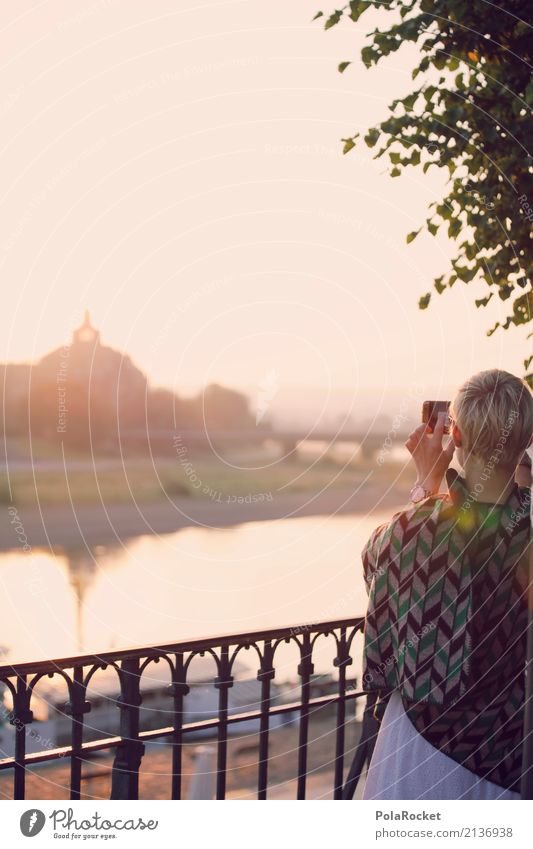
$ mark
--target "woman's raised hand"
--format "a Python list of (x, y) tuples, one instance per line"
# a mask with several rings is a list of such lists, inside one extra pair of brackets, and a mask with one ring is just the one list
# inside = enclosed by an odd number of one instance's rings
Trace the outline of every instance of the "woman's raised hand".
[(432, 432), (427, 424), (422, 424), (412, 432), (405, 443), (405, 447), (409, 450), (413, 458), (417, 472), (417, 479), (416, 484), (422, 486), (430, 492), (435, 492), (439, 491), (442, 479), (451, 461), (455, 448), (452, 438), (447, 444), (443, 446), (444, 431), (447, 418), (447, 413), (439, 413), (436, 426)]

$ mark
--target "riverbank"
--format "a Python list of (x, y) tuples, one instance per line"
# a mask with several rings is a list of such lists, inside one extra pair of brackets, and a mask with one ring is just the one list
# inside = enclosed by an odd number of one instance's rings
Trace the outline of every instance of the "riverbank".
[(122, 504), (163, 504), (183, 499), (217, 505), (221, 504), (266, 503), (286, 494), (317, 493), (334, 489), (356, 489), (369, 480), (382, 483), (384, 489), (403, 475), (410, 464), (405, 459), (388, 457), (386, 463), (363, 455), (357, 446), (336, 445), (329, 447), (311, 442), (298, 447), (298, 451), (284, 457), (271, 449), (231, 451), (223, 456), (202, 452), (188, 453), (183, 457), (153, 456), (105, 456), (83, 457), (71, 454), (63, 456), (48, 455), (31, 457), (10, 454), (0, 468), (0, 504), (25, 509), (53, 505)]
[(236, 500), (191, 499), (187, 497), (156, 503), (129, 503), (49, 504), (39, 506), (5, 506), (0, 512), (0, 551), (19, 550), (25, 545), (33, 548), (84, 548), (88, 545), (121, 543), (130, 538), (150, 534), (167, 534), (189, 526), (220, 528), (249, 522), (323, 515), (367, 514), (390, 509), (391, 513), (407, 501), (410, 483), (408, 475), (403, 475), (396, 481), (373, 480), (370, 474), (355, 486), (324, 489), (317, 493), (308, 492), (272, 493), (271, 498), (258, 501), (248, 500), (243, 496)]

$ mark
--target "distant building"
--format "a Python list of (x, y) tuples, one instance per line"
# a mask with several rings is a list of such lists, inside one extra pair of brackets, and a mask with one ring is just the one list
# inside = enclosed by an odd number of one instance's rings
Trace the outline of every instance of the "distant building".
[(92, 394), (97, 394), (101, 400), (105, 396), (110, 403), (117, 403), (117, 400), (134, 399), (139, 403), (145, 396), (149, 384), (143, 372), (134, 365), (129, 356), (102, 343), (99, 331), (91, 324), (89, 312), (85, 311), (84, 319), (81, 325), (73, 331), (71, 344), (57, 348), (42, 358), (32, 369), (32, 382), (36, 380), (49, 382), (52, 380), (59, 384), (65, 383), (66, 387), (73, 384), (83, 385)]
[[(4, 389), (5, 430), (8, 435), (28, 435), (73, 445), (84, 450), (99, 448), (115, 451), (121, 442), (140, 448), (148, 448), (147, 423), (150, 434), (160, 431), (169, 434), (178, 427), (205, 429), (245, 428), (252, 423), (247, 399), (243, 394), (213, 384), (193, 399), (181, 399), (168, 389), (151, 389), (146, 375), (136, 367), (128, 355), (102, 343), (100, 333), (91, 323), (89, 312), (85, 311), (83, 322), (73, 332), (71, 342), (55, 349), (33, 364), (0, 364), (0, 376)], [(169, 452), (173, 446), (168, 434), (163, 441)]]

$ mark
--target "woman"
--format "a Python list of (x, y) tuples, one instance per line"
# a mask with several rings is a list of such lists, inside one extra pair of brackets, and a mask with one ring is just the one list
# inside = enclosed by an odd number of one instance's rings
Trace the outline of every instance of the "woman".
[[(520, 790), (527, 616), (528, 552), (530, 537), (530, 491), (515, 484), (516, 467), (533, 436), (533, 399), (527, 384), (507, 372), (492, 370), (476, 374), (459, 389), (451, 405), (451, 441), (443, 446), (445, 418), (442, 414), (433, 434), (424, 424), (414, 431), (406, 443), (417, 468), (417, 482), (411, 493), (412, 504), (374, 532), (362, 555), (370, 603), (366, 620), (363, 682), (366, 689), (377, 690), (387, 703), (365, 785), (364, 799), (518, 799)], [(447, 469), (455, 451), (463, 475)], [(449, 491), (439, 492), (445, 473)]]

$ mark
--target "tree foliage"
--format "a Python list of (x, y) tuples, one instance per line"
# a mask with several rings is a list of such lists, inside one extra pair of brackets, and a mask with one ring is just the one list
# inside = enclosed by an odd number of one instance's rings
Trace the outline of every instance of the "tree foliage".
[[(529, 0), (508, 0), (499, 4), (483, 0), (411, 0), (402, 3), (391, 0), (354, 0), (331, 14), (317, 13), (328, 30), (344, 21), (358, 22), (371, 8), (390, 11), (390, 24), (387, 29), (375, 29), (368, 34), (360, 56), (368, 69), (409, 41), (418, 44), (420, 62), (412, 69), (413, 91), (389, 104), (387, 118), (364, 134), (365, 143), (376, 151), (375, 158), (388, 157), (391, 177), (399, 176), (407, 166), (421, 167), (425, 174), (431, 167), (448, 169), (446, 196), (430, 205), (425, 227), (433, 236), (442, 228), (458, 245), (448, 273), (434, 280), (434, 289), (440, 294), (459, 280), (466, 284), (481, 278), (488, 286), (488, 295), (475, 301), (477, 307), (485, 306), (495, 295), (508, 303), (507, 316), (487, 331), (529, 323), (533, 316), (533, 161), (529, 148), (532, 137), (533, 75), (533, 3)], [(346, 154), (355, 146), (359, 133), (342, 140)], [(432, 296), (430, 291), (420, 298), (419, 306), (426, 309)], [(532, 355), (523, 361), (527, 372), (533, 360)], [(341, 73), (352, 63), (345, 61), (338, 66)], [(407, 243), (414, 239), (420, 230), (407, 235)], [(533, 372), (526, 376), (533, 385)]]

